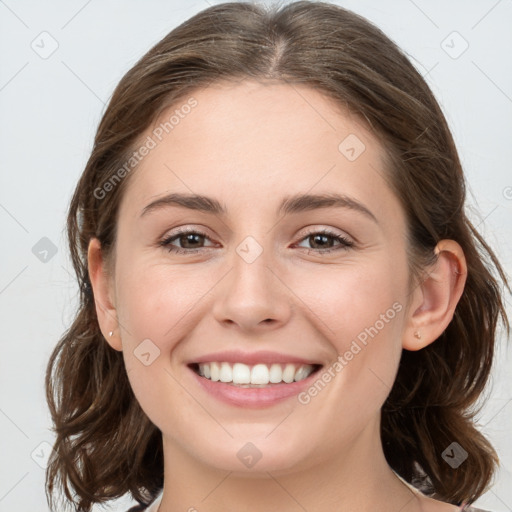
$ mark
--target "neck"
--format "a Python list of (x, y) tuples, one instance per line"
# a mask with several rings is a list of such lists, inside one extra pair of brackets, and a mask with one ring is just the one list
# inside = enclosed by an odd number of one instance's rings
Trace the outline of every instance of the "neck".
[(422, 509), (419, 495), (397, 477), (386, 462), (382, 448), (377, 421), (362, 432), (355, 443), (341, 452), (331, 454), (330, 458), (297, 471), (287, 471), (261, 470), (257, 473), (244, 474), (233, 471), (223, 471), (192, 458), (170, 439), (163, 438), (164, 454), (164, 490), (159, 512), (176, 512), (180, 511), (199, 512), (225, 512), (249, 510), (253, 512), (266, 512), (270, 510), (289, 511), (327, 512), (335, 509), (346, 512), (397, 512), (417, 512)]

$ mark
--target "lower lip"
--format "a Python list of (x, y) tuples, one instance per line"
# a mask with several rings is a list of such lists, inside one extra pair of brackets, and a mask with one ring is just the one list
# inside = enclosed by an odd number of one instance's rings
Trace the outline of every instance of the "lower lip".
[(189, 368), (199, 385), (208, 393), (220, 400), (231, 405), (242, 407), (261, 408), (268, 407), (281, 402), (286, 399), (296, 396), (307, 387), (310, 385), (317, 375), (318, 371), (313, 373), (305, 379), (297, 382), (290, 383), (274, 384), (267, 387), (255, 388), (246, 388), (208, 379), (200, 376), (190, 368)]

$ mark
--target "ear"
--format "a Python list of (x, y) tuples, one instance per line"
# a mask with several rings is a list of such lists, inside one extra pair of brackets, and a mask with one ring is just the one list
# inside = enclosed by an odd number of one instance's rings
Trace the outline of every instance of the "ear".
[[(118, 328), (117, 313), (112, 295), (111, 277), (108, 275), (102, 254), (101, 245), (97, 238), (92, 238), (88, 247), (88, 263), (89, 277), (93, 291), (96, 311), (99, 325), (103, 335), (112, 348), (119, 351), (123, 350)], [(110, 337), (110, 332), (114, 333)]]
[(453, 240), (440, 240), (435, 249), (437, 260), (427, 274), (426, 279), (415, 288), (412, 294), (409, 317), (404, 330), (402, 345), (404, 349), (412, 351), (420, 350), (436, 340), (443, 332), (451, 321), (458, 302), (463, 292), (467, 276), (467, 267), (465, 257), (461, 246)]

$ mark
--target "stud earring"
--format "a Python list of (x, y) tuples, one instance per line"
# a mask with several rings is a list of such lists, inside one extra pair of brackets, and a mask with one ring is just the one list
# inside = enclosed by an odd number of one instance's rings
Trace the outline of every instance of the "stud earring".
[(113, 331), (110, 331), (109, 334), (110, 337), (114, 336), (113, 335)]
[(417, 330), (415, 333), (414, 331), (414, 335), (417, 339), (421, 339), (421, 335)]

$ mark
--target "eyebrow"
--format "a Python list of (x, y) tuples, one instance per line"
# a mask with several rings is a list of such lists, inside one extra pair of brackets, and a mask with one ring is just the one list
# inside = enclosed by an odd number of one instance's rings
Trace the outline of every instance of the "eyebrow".
[[(284, 215), (325, 208), (334, 207), (339, 207), (353, 210), (363, 214), (378, 224), (377, 218), (367, 207), (355, 199), (345, 195), (335, 194), (299, 194), (291, 196), (285, 197), (277, 211), (278, 214)], [(172, 193), (155, 200), (142, 209), (141, 217), (151, 212), (165, 207), (176, 206), (211, 214), (219, 215), (223, 215), (227, 214), (227, 208), (215, 199), (203, 195), (176, 193)]]

